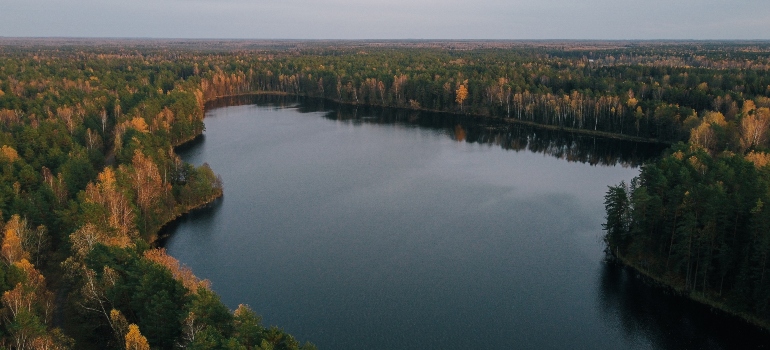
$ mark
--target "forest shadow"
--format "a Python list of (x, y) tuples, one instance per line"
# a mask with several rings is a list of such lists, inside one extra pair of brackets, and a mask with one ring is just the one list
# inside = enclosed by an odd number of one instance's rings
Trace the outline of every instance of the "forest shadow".
[(650, 285), (640, 276), (630, 269), (614, 262), (606, 262), (601, 266), (599, 289), (600, 306), (609, 322), (617, 323), (626, 337), (632, 338), (644, 334), (656, 349), (731, 349), (730, 344), (744, 344), (746, 349), (766, 349), (770, 343), (770, 334), (755, 327), (736, 317), (730, 316), (667, 290), (662, 287)]

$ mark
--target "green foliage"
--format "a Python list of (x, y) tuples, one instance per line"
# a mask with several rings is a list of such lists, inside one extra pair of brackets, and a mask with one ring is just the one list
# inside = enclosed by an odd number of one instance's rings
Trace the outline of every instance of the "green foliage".
[(628, 189), (626, 183), (622, 182), (617, 186), (609, 186), (609, 191), (605, 197), (606, 221), (602, 228), (607, 231), (605, 239), (608, 246), (618, 248), (626, 245), (626, 240), (629, 233), (630, 221), (630, 205)]
[(197, 321), (212, 328), (211, 332), (215, 332), (224, 338), (229, 338), (233, 333), (234, 318), (230, 311), (220, 300), (218, 295), (207, 289), (200, 286), (193, 297), (188, 311), (194, 313)]
[[(646, 165), (637, 179), (638, 187), (631, 186), (631, 202), (624, 202), (623, 185), (612, 187), (605, 198), (607, 206), (606, 240), (610, 251), (650, 273), (689, 293), (724, 304), (736, 311), (745, 312), (765, 320), (770, 319), (770, 278), (767, 274), (770, 262), (770, 213), (765, 205), (770, 199), (770, 173), (767, 168), (758, 169), (740, 155), (729, 153), (713, 156), (701, 150), (678, 144), (667, 156), (653, 164)], [(622, 209), (626, 204), (631, 213), (629, 220), (623, 221)], [(618, 232), (631, 233), (628, 240), (618, 239)]]
[[(496, 117), (586, 132), (601, 132), (674, 142), (687, 139), (691, 129), (701, 124), (704, 110), (714, 109), (724, 115), (725, 123), (710, 125), (714, 143), (704, 152), (680, 146), (658, 163), (646, 166), (636, 182), (611, 188), (606, 198), (608, 241), (610, 249), (680, 283), (689, 290), (715, 294), (739, 307), (768, 317), (769, 277), (765, 276), (768, 254), (768, 169), (758, 170), (740, 157), (714, 153), (738, 150), (743, 107), (749, 100), (767, 108), (770, 91), (770, 61), (766, 54), (768, 44), (636, 44), (626, 47), (584, 47), (577, 45), (558, 50), (547, 46), (461, 43), (459, 49), (427, 47), (406, 48), (397, 44), (387, 47), (304, 45), (296, 50), (217, 47), (211, 50), (138, 44), (126, 47), (90, 46), (5, 45), (0, 56), (0, 145), (12, 148), (11, 157), (0, 155), (0, 219), (7, 220), (15, 213), (50, 232), (50, 244), (34, 254), (40, 268), (58, 282), (63, 265), (70, 279), (55, 286), (71, 290), (68, 306), (81, 312), (69, 312), (66, 324), (83, 326), (87, 335), (76, 340), (95, 347), (121, 345), (103, 311), (85, 310), (81, 290), (91, 271), (99, 284), (101, 306), (120, 310), (129, 322), (137, 324), (154, 347), (170, 348), (184, 343), (193, 348), (313, 349), (275, 327), (265, 329), (254, 312), (243, 308), (233, 316), (209, 290), (188, 291), (168, 270), (141, 257), (149, 241), (167, 220), (222, 195), (222, 181), (207, 164), (196, 168), (179, 160), (172, 149), (202, 133), (204, 104), (222, 96), (258, 92), (319, 97), (354, 104), (427, 109)], [(40, 315), (32, 314), (3, 326), (5, 345), (10, 335), (22, 329), (43, 337), (55, 333), (39, 323)], [(85, 258), (74, 255), (72, 233), (91, 223), (99, 239)], [(0, 267), (0, 291), (9, 290), (26, 277), (16, 266)], [(193, 341), (186, 344), (183, 324), (192, 311), (202, 327)], [(98, 177), (107, 166), (114, 175), (114, 188), (104, 189)], [(140, 179), (133, 160), (137, 151), (147, 157)], [(467, 97), (456, 99), (461, 85), (467, 87)], [(750, 144), (753, 150), (763, 151), (766, 144)]]

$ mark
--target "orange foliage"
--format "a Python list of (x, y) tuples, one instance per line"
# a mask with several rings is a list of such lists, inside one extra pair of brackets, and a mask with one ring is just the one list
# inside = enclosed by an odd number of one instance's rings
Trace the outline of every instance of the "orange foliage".
[(128, 332), (125, 337), (125, 346), (126, 350), (149, 350), (150, 348), (149, 344), (146, 338), (142, 336), (137, 325), (131, 323), (128, 328)]
[(144, 118), (140, 117), (135, 117), (128, 122), (128, 126), (140, 132), (141, 132), (145, 133), (149, 131), (149, 128)]
[(13, 148), (9, 146), (5, 145), (3, 145), (0, 149), (0, 155), (8, 161), (12, 163), (19, 159), (19, 157), (17, 151)]
[(464, 141), (466, 138), (466, 133), (462, 126), (458, 124), (455, 128), (455, 140), (458, 141)]
[(22, 247), (22, 242), (15, 229), (6, 229), (1, 248), (0, 253), (7, 265), (13, 264), (23, 259), (28, 258), (28, 253), (25, 252)]
[(180, 264), (179, 261), (167, 254), (164, 248), (146, 250), (143, 256), (147, 259), (166, 268), (171, 272), (175, 279), (179, 280), (185, 287), (193, 293), (195, 293), (199, 287), (210, 289), (210, 282), (207, 280), (201, 280), (197, 278), (189, 268)]

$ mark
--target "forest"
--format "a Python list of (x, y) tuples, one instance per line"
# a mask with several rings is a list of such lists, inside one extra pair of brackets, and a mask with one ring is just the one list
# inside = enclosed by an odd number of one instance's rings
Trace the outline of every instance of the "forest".
[(610, 187), (605, 199), (607, 215), (605, 240), (611, 256), (680, 293), (767, 329), (770, 324), (770, 278), (767, 274), (770, 254), (770, 212), (766, 205), (770, 199), (770, 154), (767, 147), (767, 137), (770, 112), (767, 107), (757, 108), (751, 100), (746, 100), (737, 118), (729, 121), (719, 112), (708, 112), (699, 126), (692, 129), (689, 141), (677, 143), (659, 160), (642, 166), (642, 172), (628, 184), (623, 183)]
[[(223, 182), (208, 165), (195, 167), (180, 160), (174, 149), (202, 134), (206, 106), (226, 96), (269, 94), (315, 97), (347, 104), (447, 112), (573, 133), (675, 145), (658, 161), (645, 165), (637, 181), (612, 187), (607, 198), (607, 245), (612, 255), (697, 297), (718, 303), (762, 321), (768, 319), (768, 282), (765, 278), (770, 242), (768, 234), (768, 129), (770, 121), (770, 44), (759, 42), (358, 42), (287, 42), (130, 40), (4, 39), (0, 41), (0, 219), (3, 229), (0, 271), (0, 347), (15, 349), (140, 349), (181, 347), (195, 349), (315, 349), (275, 326), (265, 327), (256, 312), (245, 305), (229, 311), (209, 285), (156, 245), (160, 229), (178, 216), (223, 196)], [(559, 144), (568, 154), (571, 145)]]

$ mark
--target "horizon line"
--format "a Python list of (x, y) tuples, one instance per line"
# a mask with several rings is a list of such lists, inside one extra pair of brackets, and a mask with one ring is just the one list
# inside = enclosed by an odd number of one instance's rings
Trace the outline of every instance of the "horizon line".
[(562, 41), (575, 42), (694, 42), (766, 42), (770, 43), (770, 39), (694, 39), (680, 38), (628, 39), (556, 38), (546, 38), (491, 39), (479, 38), (470, 39), (446, 38), (262, 38), (208, 37), (146, 37), (114, 36), (4, 36), (0, 35), (0, 40), (115, 40), (144, 40), (148, 41), (171, 40), (210, 41), (214, 40), (237, 41), (282, 41), (315, 42), (333, 41), (366, 42), (386, 41), (391, 42), (408, 41), (447, 42), (445, 41), (456, 42), (546, 42)]

